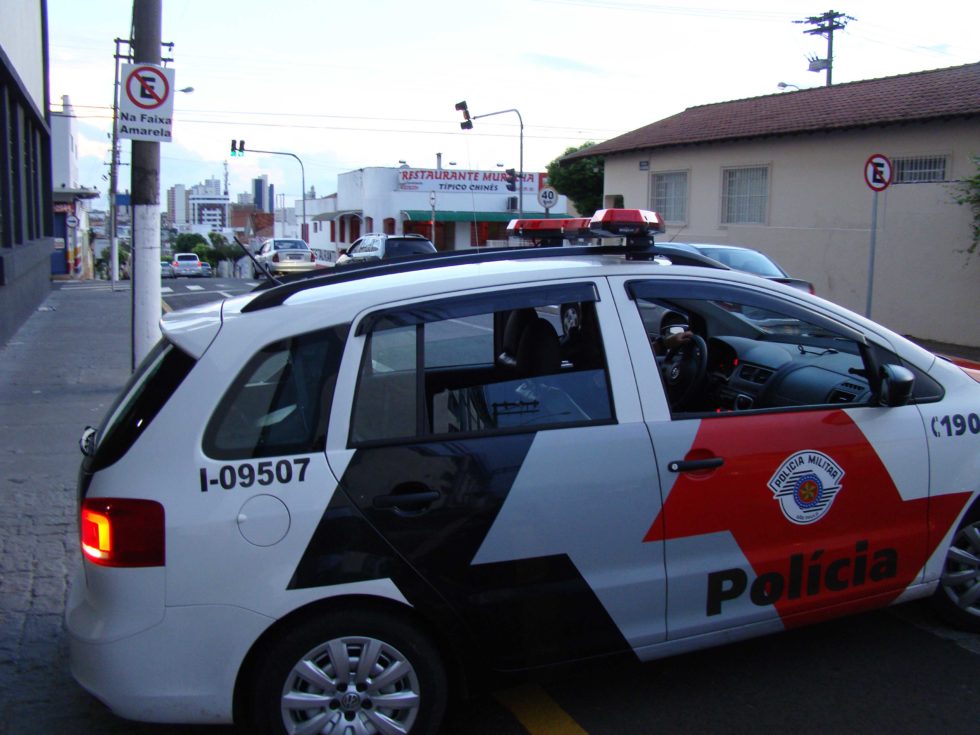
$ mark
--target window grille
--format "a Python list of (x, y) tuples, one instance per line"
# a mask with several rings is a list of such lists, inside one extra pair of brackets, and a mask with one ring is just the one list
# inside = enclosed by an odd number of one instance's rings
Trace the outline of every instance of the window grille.
[(723, 169), (722, 214), (722, 224), (765, 224), (767, 220), (768, 190), (768, 167), (747, 167)]
[(664, 172), (651, 175), (651, 209), (661, 214), (666, 222), (687, 223), (687, 213), (688, 176), (687, 172)]
[(915, 183), (936, 182), (946, 180), (946, 156), (920, 156), (916, 157), (897, 158), (893, 160), (893, 183), (899, 184), (904, 183)]

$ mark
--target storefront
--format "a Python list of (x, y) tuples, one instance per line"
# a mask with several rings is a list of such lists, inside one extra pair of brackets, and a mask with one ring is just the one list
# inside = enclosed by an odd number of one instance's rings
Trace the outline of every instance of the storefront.
[[(507, 244), (507, 222), (520, 216), (546, 217), (545, 210), (538, 201), (538, 193), (547, 183), (546, 174), (525, 172), (522, 181), (510, 183), (505, 170), (482, 171), (447, 168), (423, 169), (403, 167), (399, 168), (366, 168), (341, 174), (338, 178), (338, 194), (315, 202), (310, 235), (310, 246), (326, 254), (328, 260), (335, 260), (337, 252), (347, 247), (363, 234), (374, 232), (393, 234), (415, 233), (430, 238), (440, 251)], [(567, 198), (560, 196), (550, 216), (567, 216)]]

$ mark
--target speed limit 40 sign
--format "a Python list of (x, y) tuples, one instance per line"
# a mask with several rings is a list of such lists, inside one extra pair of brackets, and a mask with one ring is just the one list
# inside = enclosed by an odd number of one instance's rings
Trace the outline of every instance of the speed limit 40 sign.
[(541, 206), (547, 210), (553, 207), (557, 204), (559, 195), (556, 189), (550, 186), (545, 186), (540, 189), (537, 196), (538, 201)]

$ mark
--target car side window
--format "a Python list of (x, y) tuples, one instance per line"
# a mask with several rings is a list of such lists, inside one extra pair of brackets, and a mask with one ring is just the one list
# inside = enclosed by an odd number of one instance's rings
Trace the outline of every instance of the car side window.
[(815, 314), (772, 300), (746, 298), (717, 291), (701, 295), (681, 292), (658, 294), (650, 289), (639, 289), (635, 299), (673, 415), (702, 414), (722, 415), (768, 409), (793, 409), (847, 405), (869, 405), (877, 393), (876, 359), (862, 336)]
[(279, 341), (264, 347), (246, 364), (220, 402), (205, 431), (204, 450), (208, 456), (220, 459), (240, 459), (321, 451), (325, 446), (325, 430), (347, 329), (344, 325)]
[[(354, 401), (350, 439), (352, 447), (373, 442), (418, 440), (423, 438), (535, 430), (541, 428), (613, 422), (614, 416), (610, 384), (593, 298), (574, 302), (587, 328), (565, 333), (561, 323), (561, 303), (547, 303), (524, 291), (519, 298), (506, 299), (490, 294), (481, 309), (480, 299), (418, 306), (414, 314), (383, 315), (370, 320)], [(590, 295), (578, 289), (574, 296)]]

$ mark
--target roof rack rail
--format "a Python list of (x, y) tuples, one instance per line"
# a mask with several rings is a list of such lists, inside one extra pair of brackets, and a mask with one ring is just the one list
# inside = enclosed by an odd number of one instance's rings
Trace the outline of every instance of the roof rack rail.
[(419, 271), (456, 265), (524, 259), (589, 255), (620, 255), (629, 260), (652, 260), (658, 257), (667, 258), (672, 264), (691, 265), (729, 270), (726, 266), (702, 255), (688, 252), (667, 245), (657, 245), (650, 239), (644, 244), (556, 247), (500, 247), (455, 251), (447, 251), (387, 260), (348, 264), (335, 268), (328, 273), (321, 271), (309, 271), (284, 281), (280, 285), (262, 284), (253, 291), (257, 296), (242, 308), (242, 312), (252, 312), (281, 305), (293, 294), (325, 285), (355, 281), (377, 276)]

